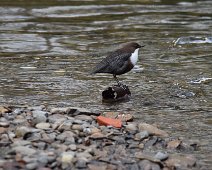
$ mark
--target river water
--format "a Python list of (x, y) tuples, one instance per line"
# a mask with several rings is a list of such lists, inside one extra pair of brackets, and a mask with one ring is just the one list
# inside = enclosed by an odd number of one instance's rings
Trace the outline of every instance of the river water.
[[(155, 123), (173, 136), (187, 140), (198, 141), (199, 149), (192, 153), (197, 157), (203, 169), (207, 169), (212, 166), (211, 146), (212, 140), (212, 20), (212, 1), (195, 0), (185, 1), (175, 0), (171, 1), (165, 0), (146, 0), (140, 1), (136, 0), (122, 1), (115, 0), (107, 1), (87, 0), (89, 1), (49, 0), (42, 1), (32, 0), (1, 0), (0, 9), (0, 105), (44, 105), (61, 107), (66, 106), (77, 106), (100, 111), (119, 111), (125, 113), (133, 113), (137, 121)], [(101, 74), (89, 75), (89, 73), (96, 64), (111, 51), (119, 47), (123, 43), (134, 41), (146, 46), (139, 53), (139, 62), (134, 70), (118, 77), (129, 86), (133, 98), (128, 102), (113, 104), (104, 104), (101, 100), (101, 92), (109, 86), (115, 83), (111, 75)]]

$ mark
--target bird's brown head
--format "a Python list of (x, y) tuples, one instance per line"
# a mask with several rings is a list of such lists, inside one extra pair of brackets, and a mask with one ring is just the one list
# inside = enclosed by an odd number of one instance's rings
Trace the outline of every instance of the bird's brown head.
[(131, 42), (123, 46), (122, 50), (128, 52), (133, 52), (137, 49), (142, 47), (144, 46), (138, 45), (140, 44), (133, 42)]

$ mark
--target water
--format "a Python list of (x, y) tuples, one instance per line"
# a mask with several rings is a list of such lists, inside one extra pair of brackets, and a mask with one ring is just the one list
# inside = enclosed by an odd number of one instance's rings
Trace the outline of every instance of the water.
[[(157, 124), (173, 136), (177, 136), (186, 140), (197, 140), (201, 147), (193, 153), (199, 159), (201, 166), (207, 168), (211, 166), (212, 118), (212, 47), (212, 7), (212, 1), (181, 1), (177, 0), (173, 1), (120, 1), (116, 0), (112, 1), (52, 1), (48, 0), (44, 2), (33, 0), (29, 1), (25, 0), (20, 1), (2, 0), (0, 8), (0, 105), (39, 105), (43, 104), (49, 106), (78, 106), (100, 111), (112, 110), (133, 113), (138, 121), (143, 121)], [(108, 51), (115, 50), (120, 44), (133, 41), (146, 46), (140, 51), (139, 62), (135, 69), (129, 73), (118, 77), (131, 88), (132, 99), (128, 102), (109, 105), (101, 102), (101, 91), (114, 83), (111, 75), (101, 74), (92, 76), (88, 74), (98, 61), (105, 57)]]

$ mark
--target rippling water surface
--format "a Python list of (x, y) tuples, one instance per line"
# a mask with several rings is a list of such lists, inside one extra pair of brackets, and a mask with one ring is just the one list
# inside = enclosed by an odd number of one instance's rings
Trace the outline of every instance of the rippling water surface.
[[(140, 1), (66, 1), (48, 1), (24, 0), (20, 1), (2, 0), (0, 6), (0, 104), (7, 105), (28, 105), (79, 106), (101, 111), (110, 110), (117, 110), (134, 113), (138, 121), (145, 121), (149, 123), (156, 123), (162, 128), (172, 134), (188, 140), (197, 140), (201, 148), (194, 153), (199, 159), (203, 167), (208, 167), (212, 166), (211, 152), (212, 134), (211, 128), (212, 124), (212, 17), (212, 1), (197, 1), (193, 0), (187, 1), (150, 0)], [(106, 55), (108, 51), (118, 48), (120, 44), (133, 41), (146, 45), (140, 52), (140, 58), (136, 67), (133, 71), (118, 77), (130, 87), (132, 94), (132, 99), (128, 102), (110, 105), (101, 103), (101, 91), (114, 83), (111, 75), (100, 74), (92, 76), (88, 74), (92, 67)]]

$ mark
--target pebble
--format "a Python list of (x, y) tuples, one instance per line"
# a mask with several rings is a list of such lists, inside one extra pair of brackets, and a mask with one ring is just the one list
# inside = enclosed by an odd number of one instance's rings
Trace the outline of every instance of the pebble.
[(32, 155), (36, 153), (36, 150), (28, 147), (26, 146), (17, 146), (13, 148), (17, 153), (20, 153), (24, 155)]
[(85, 121), (89, 121), (89, 122), (93, 121), (93, 118), (91, 116), (85, 115), (78, 115), (74, 117), (76, 119)]
[(26, 168), (30, 170), (33, 170), (37, 168), (39, 164), (40, 163), (34, 162), (26, 164)]
[(19, 137), (23, 137), (26, 133), (30, 132), (30, 128), (25, 126), (20, 126), (22, 127), (17, 127), (15, 133), (16, 136)]
[(171, 167), (176, 167), (176, 169), (182, 169), (189, 168), (195, 166), (196, 162), (196, 158), (193, 157), (195, 156), (189, 155), (185, 156), (179, 155), (173, 155), (169, 157), (170, 158), (165, 161), (168, 166)]
[(65, 118), (64, 115), (60, 114), (54, 114), (52, 115), (51, 115), (48, 117), (49, 123), (61, 123), (65, 121), (66, 120), (67, 120), (66, 116)]
[(61, 162), (64, 163), (71, 163), (72, 162), (75, 155), (75, 152), (70, 151), (68, 152), (63, 152), (61, 158)]
[(164, 137), (168, 137), (168, 133), (162, 130), (161, 130), (154, 126), (146, 123), (141, 123), (138, 125), (138, 129), (141, 131), (147, 130), (146, 131), (150, 133), (148, 134)]
[(137, 129), (137, 125), (133, 123), (127, 123), (129, 124), (125, 125), (126, 130), (129, 131), (136, 131)]
[(36, 128), (46, 130), (44, 129), (49, 129), (51, 125), (48, 123), (43, 122), (36, 124)]
[(167, 153), (159, 152), (153, 157), (162, 161), (167, 159), (168, 158), (168, 154)]
[(33, 117), (32, 121), (35, 125), (36, 124), (43, 122), (46, 122), (47, 120), (48, 113), (44, 111), (34, 110), (36, 111), (32, 111), (32, 115)]
[(141, 140), (141, 141), (146, 138), (149, 137), (149, 132), (145, 130), (145, 131), (140, 132), (135, 134), (135, 140)]
[(66, 108), (51, 108), (50, 111), (51, 114), (67, 114), (68, 113), (70, 109), (65, 107)]
[(83, 130), (83, 126), (78, 124), (73, 124), (75, 125), (72, 125), (71, 129), (73, 130), (77, 130), (82, 131)]
[(168, 141), (167, 148), (171, 149), (175, 149), (179, 146), (181, 146), (179, 145), (183, 142), (181, 140), (178, 139), (174, 140), (173, 140), (169, 142)]
[(0, 127), (4, 127), (5, 128), (9, 127), (10, 123), (6, 121), (7, 122), (0, 122)]
[(74, 144), (70, 144), (69, 146), (70, 150), (75, 151), (77, 150), (77, 146)]
[(66, 120), (63, 122), (61, 122), (58, 128), (58, 130), (70, 130), (72, 126), (73, 122), (73, 120)]

